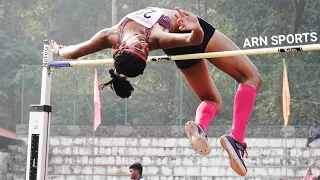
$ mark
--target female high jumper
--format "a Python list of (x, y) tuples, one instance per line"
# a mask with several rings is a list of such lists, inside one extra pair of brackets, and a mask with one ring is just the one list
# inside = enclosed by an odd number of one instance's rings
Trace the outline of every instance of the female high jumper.
[[(164, 9), (154, 7), (150, 7), (126, 15), (118, 24), (110, 28), (106, 28), (98, 32), (89, 40), (76, 45), (66, 46), (58, 45), (55, 41), (51, 40), (50, 45), (55, 54), (68, 59), (74, 59), (109, 48), (113, 48), (114, 68), (109, 70), (112, 80), (103, 85), (111, 85), (119, 97), (126, 98), (130, 96), (133, 89), (127, 78), (132, 78), (143, 74), (146, 64), (148, 53), (152, 50), (162, 49), (166, 55), (174, 55), (239, 50), (238, 46), (222, 33), (217, 30), (204, 20), (191, 13), (178, 8), (174, 10)], [(190, 60), (181, 60), (175, 61), (176, 66), (183, 74), (187, 82), (201, 102), (196, 111), (195, 120), (187, 122), (185, 126), (185, 131), (189, 139), (191, 148), (196, 152), (202, 155), (208, 155), (211, 151), (206, 135), (206, 131), (211, 122), (220, 111), (222, 107), (222, 100), (216, 87), (209, 75), (206, 60), (221, 70), (235, 79), (239, 84), (234, 101), (233, 123), (231, 133), (220, 137), (220, 142), (223, 148), (228, 152), (230, 164), (233, 170), (239, 175), (244, 176), (248, 173), (243, 159), (246, 152), (247, 145), (244, 140), (247, 124), (249, 119), (255, 102), (256, 94), (262, 83), (260, 75), (257, 69), (247, 56), (236, 56), (234, 57), (226, 57), (202, 59)]]

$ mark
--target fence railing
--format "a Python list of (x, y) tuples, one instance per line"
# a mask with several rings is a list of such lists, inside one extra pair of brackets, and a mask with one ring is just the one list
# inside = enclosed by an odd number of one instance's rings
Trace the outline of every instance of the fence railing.
[[(101, 91), (102, 115), (103, 125), (139, 125), (152, 124), (156, 125), (167, 124), (171, 124), (182, 125), (186, 122), (194, 118), (196, 108), (200, 102), (186, 83), (182, 75), (172, 63), (156, 63), (148, 66), (143, 76), (135, 78), (131, 80), (135, 90), (129, 99), (122, 99), (116, 96), (114, 92), (108, 87)], [(53, 107), (52, 120), (52, 124), (77, 124), (87, 125), (92, 124), (93, 114), (93, 89), (94, 67), (81, 67), (75, 68), (59, 69), (55, 70), (53, 75), (51, 103)], [(313, 64), (311, 65), (288, 65), (288, 72), (291, 97), (291, 114), (289, 124), (301, 124), (306, 123), (310, 124), (320, 116), (320, 88), (320, 64)], [(250, 124), (283, 124), (282, 111), (282, 71), (283, 67), (280, 65), (266, 64), (264, 65), (257, 65), (263, 80), (263, 84), (258, 93)], [(39, 103), (40, 95), (41, 66), (22, 66), (19, 75), (20, 92), (18, 91), (16, 114), (19, 114), (20, 119), (17, 123), (28, 123), (28, 118), (29, 114), (28, 109), (29, 105)], [(237, 89), (238, 83), (228, 76), (217, 69), (210, 66), (210, 74), (218, 89), (223, 100), (223, 110), (216, 118), (214, 123), (219, 124), (231, 124), (232, 118), (233, 99)], [(100, 82), (108, 80), (107, 67), (97, 67)]]

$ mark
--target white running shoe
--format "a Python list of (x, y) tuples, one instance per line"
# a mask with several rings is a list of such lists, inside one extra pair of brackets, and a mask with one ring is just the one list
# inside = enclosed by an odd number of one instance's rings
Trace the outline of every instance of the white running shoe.
[(209, 155), (211, 151), (210, 144), (209, 146), (208, 140), (204, 132), (200, 126), (196, 123), (194, 121), (190, 121), (185, 124), (185, 131), (189, 139), (189, 142), (192, 149), (197, 153), (204, 156)]

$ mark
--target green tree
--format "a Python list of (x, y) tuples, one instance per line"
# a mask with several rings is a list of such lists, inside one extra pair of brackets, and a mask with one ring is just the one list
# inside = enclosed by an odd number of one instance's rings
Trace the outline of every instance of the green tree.
[[(37, 59), (40, 59), (35, 50), (23, 44), (19, 41), (15, 39), (10, 37), (6, 34), (0, 30), (0, 51), (2, 55), (0, 58), (0, 108), (1, 112), (0, 116), (1, 122), (0, 123), (2, 127), (13, 129), (17, 119), (20, 119), (20, 113), (19, 109), (20, 105), (18, 102), (20, 95), (21, 88), (18, 74), (21, 68), (21, 65), (24, 64), (29, 65), (37, 63)], [(34, 72), (28, 72), (27, 76), (31, 76), (29, 74)]]

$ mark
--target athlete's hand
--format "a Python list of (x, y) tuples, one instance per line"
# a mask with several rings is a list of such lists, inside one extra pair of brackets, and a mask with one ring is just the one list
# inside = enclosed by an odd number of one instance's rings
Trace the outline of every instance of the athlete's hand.
[(184, 10), (178, 8), (178, 7), (174, 8), (178, 11), (178, 14), (174, 14), (177, 19), (177, 24), (179, 25), (179, 29), (180, 31), (197, 30), (202, 29), (196, 16), (193, 14)]
[(50, 40), (49, 44), (51, 48), (53, 53), (56, 55), (61, 56), (59, 55), (59, 51), (62, 47), (63, 48), (67, 46), (59, 45), (53, 40)]

